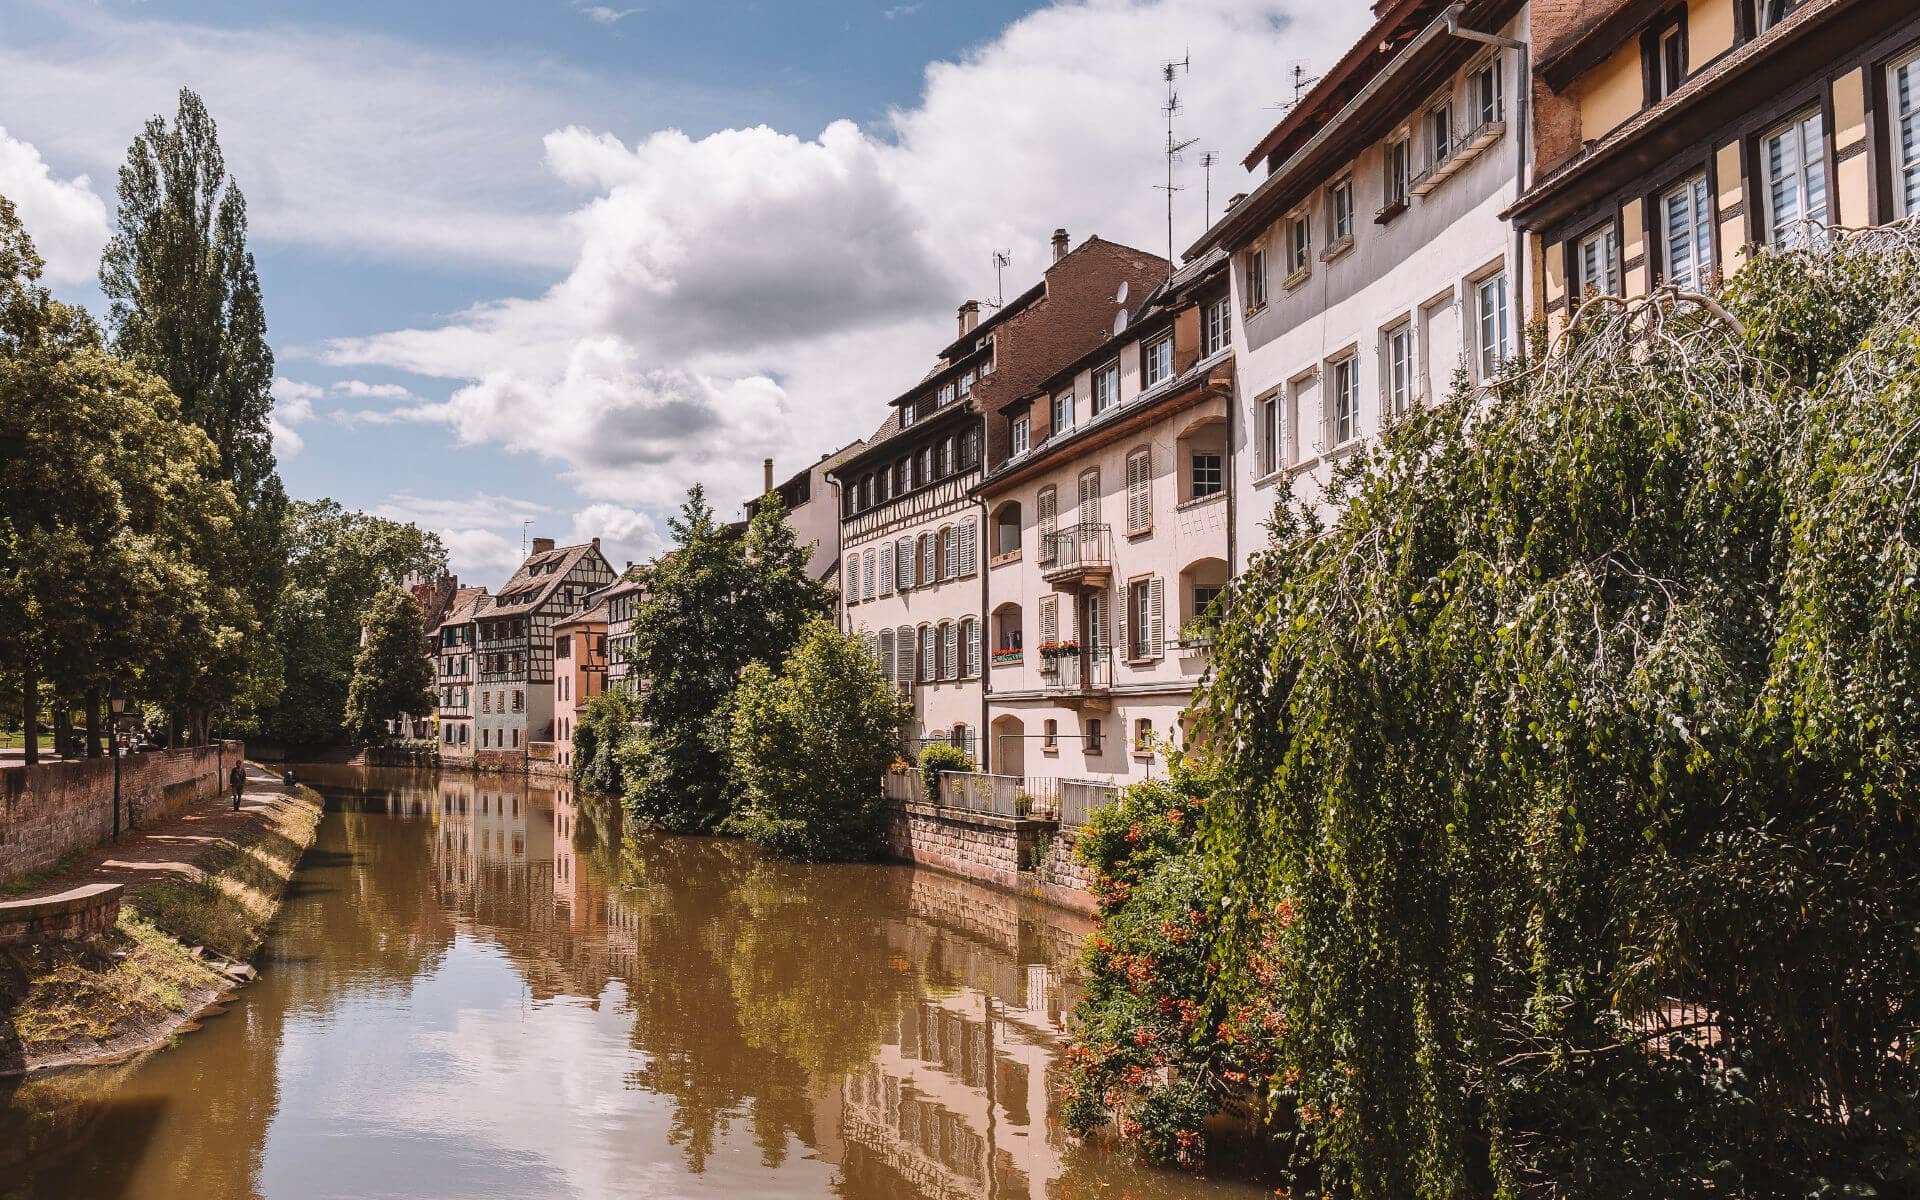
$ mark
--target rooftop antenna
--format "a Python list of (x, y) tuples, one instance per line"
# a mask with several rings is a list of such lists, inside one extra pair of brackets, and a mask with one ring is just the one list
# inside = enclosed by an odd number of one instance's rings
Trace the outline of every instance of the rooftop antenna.
[(1212, 218), (1211, 197), (1211, 169), (1220, 160), (1217, 152), (1211, 150), (1203, 152), (1200, 160), (1203, 170), (1204, 222), (1210, 226)]
[(994, 268), (996, 273), (996, 299), (993, 307), (1003, 306), (1004, 300), (1003, 270), (1010, 265), (1010, 251), (1006, 249), (996, 249), (993, 253)]
[(1174, 131), (1174, 118), (1182, 110), (1175, 82), (1178, 73), (1190, 71), (1190, 51), (1182, 60), (1165, 62), (1161, 68), (1167, 85), (1167, 99), (1163, 107), (1167, 118), (1166, 149), (1166, 182), (1163, 189), (1166, 193), (1166, 211), (1169, 278), (1174, 270), (1173, 206), (1174, 193), (1182, 189), (1174, 184), (1173, 177), (1175, 165), (1183, 151), (1197, 143), (1197, 138), (1177, 140)]
[(525, 558), (529, 547), (528, 536), (530, 526), (533, 522), (532, 519), (523, 519), (522, 524), (523, 543), (522, 547), (523, 559)]
[(1296, 60), (1289, 64), (1287, 73), (1292, 85), (1292, 96), (1288, 101), (1263, 106), (1268, 109), (1286, 112), (1296, 107), (1308, 89), (1318, 82), (1321, 77), (1309, 74), (1310, 64), (1305, 60)]

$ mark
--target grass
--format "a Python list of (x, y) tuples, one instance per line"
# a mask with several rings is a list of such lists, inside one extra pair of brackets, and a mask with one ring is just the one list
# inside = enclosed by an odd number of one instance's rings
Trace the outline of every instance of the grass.
[(20, 896), (39, 889), (44, 883), (71, 870), (84, 854), (85, 849), (76, 849), (68, 852), (51, 865), (15, 878), (0, 885), (0, 898), (6, 898)]
[(277, 804), (271, 818), (196, 854), (194, 877), (156, 881), (124, 898), (117, 927), (92, 942), (0, 949), (0, 1073), (37, 1061), (139, 1039), (144, 1035), (161, 1036), (224, 979), (221, 971), (192, 955), (189, 947), (204, 947), (209, 954), (242, 961), (257, 950), (301, 857), (316, 835), (322, 807), (316, 794), (298, 787), (293, 796)]

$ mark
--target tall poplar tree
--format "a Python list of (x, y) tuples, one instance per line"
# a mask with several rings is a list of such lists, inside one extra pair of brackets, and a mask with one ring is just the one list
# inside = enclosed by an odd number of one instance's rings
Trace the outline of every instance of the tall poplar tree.
[[(218, 451), (220, 476), (230, 482), (241, 507), (234, 578), (223, 582), (240, 589), (264, 624), (270, 624), (284, 575), (287, 499), (276, 469), (268, 423), (274, 366), (257, 272), (246, 242), (245, 198), (226, 170), (215, 124), (197, 93), (182, 88), (173, 125), (156, 114), (134, 140), (119, 174), (117, 228), (103, 255), (99, 281), (110, 304), (108, 320), (114, 351), (137, 367), (163, 379), (180, 402), (182, 416), (204, 429)], [(273, 637), (253, 637), (244, 689), (255, 702), (271, 699), (281, 674)]]

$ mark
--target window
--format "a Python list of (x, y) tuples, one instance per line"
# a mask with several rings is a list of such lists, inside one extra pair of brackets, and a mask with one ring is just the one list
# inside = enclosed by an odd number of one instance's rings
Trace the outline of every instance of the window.
[[(1003, 652), (1017, 651), (1023, 649), (1023, 612), (1017, 604), (1004, 605), (993, 614), (995, 625), (995, 650)], [(1046, 601), (1042, 601), (1042, 610), (1044, 615)]]
[(1087, 753), (1096, 755), (1102, 753), (1102, 721), (1096, 718), (1087, 721), (1085, 740)]
[(1701, 172), (1662, 195), (1659, 209), (1661, 254), (1666, 282), (1686, 290), (1697, 291), (1705, 285), (1712, 271), (1711, 222), (1712, 216), (1706, 176)]
[(1151, 490), (1151, 455), (1149, 449), (1142, 448), (1129, 455), (1126, 460), (1127, 501), (1126, 506), (1126, 528), (1129, 535), (1146, 532), (1152, 525)]
[(1111, 363), (1093, 370), (1091, 380), (1091, 414), (1097, 417), (1117, 404), (1119, 392), (1118, 381), (1119, 371), (1117, 363)]
[(963, 471), (974, 469), (980, 465), (980, 431), (978, 426), (970, 426), (960, 434), (958, 468)]
[(1618, 295), (1620, 291), (1617, 232), (1613, 224), (1609, 223), (1580, 239), (1576, 253), (1577, 276), (1575, 281), (1579, 294)]
[(1192, 589), (1193, 613), (1197, 616), (1205, 616), (1209, 613), (1214, 603), (1223, 591), (1223, 587), (1196, 584)]
[(936, 559), (937, 547), (935, 535), (930, 531), (920, 535), (919, 544), (920, 563), (919, 570), (919, 577), (924, 585), (932, 585), (941, 580)]
[(925, 485), (931, 483), (935, 478), (932, 469), (933, 463), (931, 446), (919, 450), (915, 456), (915, 468), (916, 484)]
[(511, 732), (511, 742), (513, 748), (518, 748), (520, 744), (520, 730), (516, 727)]
[(493, 694), (489, 691), (483, 689), (482, 693), (481, 712), (489, 715), (492, 711), (491, 695)]
[(1684, 83), (1686, 77), (1687, 53), (1685, 15), (1682, 9), (1672, 20), (1649, 31), (1643, 40), (1642, 47), (1648, 104), (1657, 103), (1673, 93)]
[(1903, 217), (1920, 213), (1920, 53), (1890, 67), (1888, 86), (1892, 127), (1891, 138), (1896, 176), (1893, 189), (1898, 213)]
[(914, 545), (911, 539), (903, 539), (895, 544), (896, 565), (895, 574), (898, 588), (903, 591), (916, 587), (916, 581)]
[(871, 600), (875, 598), (876, 573), (875, 552), (869, 549), (863, 556), (862, 569), (862, 600)]
[(1503, 79), (1499, 61), (1495, 59), (1473, 73), (1469, 80), (1468, 91), (1472, 114), (1476, 127), (1483, 127), (1502, 120), (1503, 108)]
[(950, 622), (942, 622), (938, 628), (940, 650), (939, 677), (943, 680), (951, 680), (958, 676), (958, 640), (956, 626)]
[(848, 604), (854, 604), (860, 602), (860, 564), (857, 558), (850, 558), (847, 564), (846, 569), (845, 595)]
[(1289, 281), (1307, 271), (1311, 261), (1311, 224), (1306, 214), (1302, 213), (1289, 218), (1287, 222), (1287, 258), (1286, 263)]
[(1072, 430), (1074, 423), (1073, 393), (1069, 392), (1053, 397), (1051, 404), (1051, 428), (1050, 437), (1058, 437)]
[(955, 399), (956, 391), (956, 385), (951, 381), (941, 385), (938, 391), (938, 404), (943, 406), (950, 403)]
[(878, 594), (884, 596), (893, 594), (895, 587), (895, 575), (896, 555), (891, 545), (879, 549), (877, 558)]
[(1482, 382), (1492, 378), (1510, 353), (1507, 283), (1504, 271), (1499, 271), (1475, 284), (1478, 362)]
[(1159, 649), (1159, 638), (1161, 587), (1158, 578), (1135, 580), (1129, 584), (1127, 599), (1127, 652), (1129, 659), (1137, 660), (1155, 657)]
[(1058, 746), (1058, 719), (1048, 718), (1043, 723), (1042, 748), (1046, 750), (1056, 750)]
[(1220, 494), (1224, 488), (1223, 465), (1223, 456), (1214, 452), (1195, 451), (1190, 456), (1191, 474), (1191, 497), (1199, 499)]
[(923, 683), (933, 682), (937, 674), (937, 631), (933, 625), (920, 626), (920, 646), (918, 680)]
[(1787, 0), (1749, 0), (1751, 17), (1751, 36), (1757, 36), (1769, 30), (1780, 23), (1786, 15), (1788, 4)]
[(1429, 166), (1436, 166), (1447, 161), (1454, 152), (1454, 132), (1450, 102), (1443, 102), (1426, 112), (1425, 123)]
[(1036, 521), (1039, 561), (1043, 566), (1055, 560), (1055, 539), (1057, 507), (1057, 488), (1050, 485), (1038, 491), (1036, 499)]
[(958, 574), (958, 553), (957, 534), (954, 526), (946, 526), (939, 531), (938, 555), (941, 581), (953, 578)]
[(1384, 408), (1389, 417), (1398, 417), (1411, 410), (1413, 398), (1414, 356), (1412, 325), (1410, 321), (1404, 321), (1387, 330), (1384, 336), (1384, 359), (1382, 375)]
[(978, 676), (980, 669), (978, 623), (970, 617), (962, 620), (959, 625), (959, 631), (962, 678), (973, 678)]
[(1016, 457), (1026, 454), (1030, 448), (1030, 418), (1023, 414), (1012, 419), (1010, 428), (1011, 456)]
[(899, 408), (901, 428), (910, 427), (914, 422), (915, 416), (915, 405), (911, 402), (901, 403)]
[(1353, 178), (1349, 175), (1333, 183), (1328, 190), (1330, 246), (1329, 253), (1339, 244), (1353, 237)]
[(893, 490), (896, 495), (903, 495), (911, 489), (911, 474), (909, 460), (903, 457), (895, 463), (893, 468), (894, 480), (894, 486)]
[(1247, 308), (1249, 312), (1257, 311), (1267, 304), (1267, 264), (1264, 250), (1257, 249), (1249, 252), (1246, 259), (1244, 288), (1247, 299)]
[(994, 552), (996, 556), (1002, 556), (1020, 551), (1021, 516), (1020, 507), (1017, 502), (1009, 502), (1000, 509), (996, 519)]
[(970, 577), (976, 573), (977, 539), (977, 523), (970, 517), (959, 525), (957, 531), (958, 544), (956, 573), (963, 577)]
[(1350, 356), (1331, 364), (1332, 384), (1332, 403), (1328, 420), (1328, 436), (1332, 445), (1339, 447), (1359, 436), (1359, 419), (1358, 358)]
[(975, 370), (969, 369), (961, 378), (958, 384), (958, 394), (962, 397), (969, 396), (977, 377)]
[(519, 713), (524, 711), (524, 692), (520, 689), (514, 689), (512, 699), (513, 706), (511, 710), (515, 713)]
[(1137, 718), (1134, 724), (1134, 734), (1133, 749), (1136, 754), (1150, 753), (1152, 748), (1154, 733), (1152, 720), (1145, 718)]
[(1211, 357), (1225, 351), (1230, 344), (1231, 328), (1231, 310), (1229, 298), (1223, 297), (1204, 306), (1202, 314), (1202, 357)]
[(1282, 461), (1282, 421), (1280, 393), (1276, 391), (1268, 394), (1257, 401), (1257, 422), (1259, 442), (1258, 461), (1260, 472), (1263, 476), (1278, 471)]
[(1813, 224), (1827, 221), (1828, 211), (1823, 116), (1818, 109), (1802, 114), (1762, 136), (1760, 147), (1766, 186), (1767, 241), (1779, 248), (1805, 244), (1814, 233)]
[(1172, 376), (1173, 340), (1171, 334), (1160, 338), (1146, 347), (1143, 356), (1143, 390), (1151, 389), (1166, 381)]
[(1386, 153), (1383, 217), (1407, 206), (1411, 179), (1411, 146), (1408, 138), (1401, 137), (1389, 143)]

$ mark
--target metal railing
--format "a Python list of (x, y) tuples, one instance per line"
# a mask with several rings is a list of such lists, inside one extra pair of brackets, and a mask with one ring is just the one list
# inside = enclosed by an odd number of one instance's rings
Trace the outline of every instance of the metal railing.
[(1018, 798), (1025, 794), (1025, 778), (1017, 776), (962, 772), (940, 772), (938, 804), (944, 807), (962, 809), (966, 811), (1010, 818), (1020, 816)]
[(1087, 823), (1092, 812), (1113, 803), (1118, 796), (1118, 786), (1111, 784), (1074, 780), (1060, 780), (1058, 787), (1057, 816), (1061, 826), (1081, 826)]
[(1069, 696), (1106, 693), (1111, 687), (1113, 676), (1112, 650), (1105, 646), (1092, 649), (1083, 649), (1076, 653), (1058, 656), (1053, 662), (1054, 670), (1041, 676), (1046, 694)]
[(1110, 569), (1112, 561), (1110, 526), (1105, 525), (1078, 524), (1056, 531), (1051, 537), (1051, 558), (1043, 548), (1041, 560), (1043, 578), (1052, 579), (1074, 573)]
[(902, 773), (888, 772), (883, 775), (883, 796), (890, 801), (918, 804), (925, 804), (923, 776), (917, 767)]

